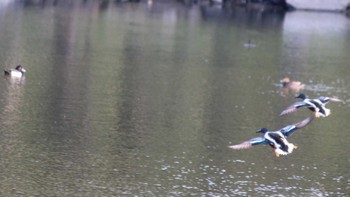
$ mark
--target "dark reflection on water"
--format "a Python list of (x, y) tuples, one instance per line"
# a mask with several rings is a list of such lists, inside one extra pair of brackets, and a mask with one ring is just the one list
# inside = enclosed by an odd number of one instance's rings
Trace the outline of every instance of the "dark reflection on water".
[[(348, 49), (349, 19), (340, 14), (299, 12), (285, 13), (197, 6), (185, 7), (174, 2), (110, 3), (101, 4), (97, 1), (71, 1), (70, 6), (58, 1), (43, 1), (43, 4), (2, 4), (0, 17), (0, 57), (4, 69), (20, 63), (28, 70), (25, 79), (14, 80), (4, 77), (0, 87), (0, 149), (0, 196), (110, 196), (235, 196), (348, 196), (350, 187), (347, 122), (345, 117), (349, 115), (349, 92)], [(304, 92), (311, 97), (322, 95), (334, 95), (345, 100), (346, 104), (331, 103), (332, 115), (326, 118), (316, 120), (304, 129), (290, 137), (290, 141), (300, 147), (287, 157), (276, 158), (271, 148), (263, 146), (243, 151), (231, 151), (227, 146), (256, 136), (255, 130), (264, 127), (274, 130), (303, 119), (310, 114), (306, 109), (282, 118), (278, 117), (280, 111), (295, 101), (292, 94), (283, 93), (279, 82), (285, 75), (306, 84)], [(244, 47), (249, 40), (255, 47)]]

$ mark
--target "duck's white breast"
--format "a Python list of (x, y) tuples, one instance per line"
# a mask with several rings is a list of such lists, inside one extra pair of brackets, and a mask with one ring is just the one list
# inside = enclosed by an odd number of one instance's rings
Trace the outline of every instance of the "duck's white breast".
[(13, 70), (10, 72), (10, 76), (13, 77), (22, 77), (23, 74), (21, 74), (23, 73), (15, 70)]

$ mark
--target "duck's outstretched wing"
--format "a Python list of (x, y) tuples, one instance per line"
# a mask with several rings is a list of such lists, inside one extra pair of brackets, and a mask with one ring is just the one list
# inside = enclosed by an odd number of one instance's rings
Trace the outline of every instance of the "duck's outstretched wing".
[(303, 102), (297, 102), (287, 108), (281, 112), (279, 116), (283, 116), (290, 113), (295, 112), (298, 108), (303, 107), (311, 106), (307, 103)]
[(335, 102), (340, 102), (344, 104), (346, 102), (342, 100), (337, 98), (330, 98), (329, 97), (330, 101)]
[(326, 97), (322, 96), (316, 99), (320, 100), (323, 104), (324, 103), (325, 104), (331, 101), (334, 102), (339, 102), (346, 103), (342, 100), (337, 98)]
[(267, 144), (267, 142), (264, 137), (255, 137), (257, 138), (253, 138), (249, 140), (243, 142), (239, 144), (229, 146), (229, 148), (236, 149), (234, 150), (243, 149), (248, 149), (255, 145), (262, 144)]
[(286, 137), (287, 137), (293, 134), (296, 130), (304, 127), (310, 123), (314, 118), (312, 115), (311, 117), (309, 117), (299, 122), (292, 125), (289, 125), (281, 129), (280, 132)]

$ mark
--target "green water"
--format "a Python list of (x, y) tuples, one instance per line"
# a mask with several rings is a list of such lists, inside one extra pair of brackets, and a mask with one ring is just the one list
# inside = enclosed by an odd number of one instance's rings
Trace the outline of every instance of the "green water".
[[(283, 94), (279, 82), (285, 75), (307, 84), (303, 92), (311, 96), (336, 96), (349, 102), (350, 62), (348, 52), (350, 48), (350, 20), (341, 14), (304, 12), (276, 13), (257, 11), (250, 12), (243, 9), (223, 10), (216, 7), (185, 6), (175, 3), (156, 2), (151, 5), (140, 3), (102, 5), (93, 1), (75, 1), (70, 6), (62, 3), (40, 5), (0, 4), (0, 61), (3, 69), (21, 64), (28, 70), (23, 80), (13, 80), (3, 77), (0, 96), (0, 196), (244, 196), (349, 196), (350, 182), (349, 132), (347, 118), (350, 114), (349, 104), (332, 103), (327, 106), (333, 110), (329, 117), (317, 119), (290, 137), (289, 141), (300, 146), (292, 154), (276, 158), (271, 148), (267, 146), (255, 147), (249, 150), (235, 151), (228, 149), (228, 145), (238, 143), (256, 136), (255, 130), (265, 127), (274, 130), (299, 121), (312, 114), (306, 108), (284, 117), (277, 117), (281, 111), (295, 101), (292, 94)], [(256, 46), (251, 48), (243, 47), (249, 40)]]

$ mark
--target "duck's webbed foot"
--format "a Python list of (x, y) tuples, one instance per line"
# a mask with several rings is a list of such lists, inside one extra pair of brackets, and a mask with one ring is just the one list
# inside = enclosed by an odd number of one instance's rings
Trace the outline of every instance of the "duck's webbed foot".
[(279, 157), (280, 155), (276, 150), (275, 153), (276, 157)]

